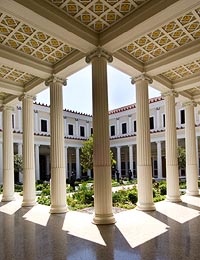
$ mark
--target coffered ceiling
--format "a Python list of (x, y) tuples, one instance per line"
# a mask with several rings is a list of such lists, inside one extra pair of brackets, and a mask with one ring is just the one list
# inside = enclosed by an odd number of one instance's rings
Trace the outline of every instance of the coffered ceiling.
[(152, 86), (162, 92), (172, 89), (177, 90), (184, 99), (193, 99), (200, 102), (200, 1), (194, 0), (106, 0), (0, 0), (0, 102), (4, 104), (14, 102), (18, 96), (25, 92), (36, 94), (45, 88), (44, 82), (50, 75), (55, 74), (62, 77), (67, 77), (86, 66), (85, 57), (91, 51), (100, 46), (113, 55), (114, 59), (111, 65), (126, 73), (132, 78), (142, 73), (147, 73), (153, 80)]

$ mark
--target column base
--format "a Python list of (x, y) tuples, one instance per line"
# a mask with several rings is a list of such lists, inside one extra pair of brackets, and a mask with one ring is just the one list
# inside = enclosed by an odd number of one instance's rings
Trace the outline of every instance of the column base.
[(98, 225), (103, 225), (112, 224), (116, 223), (115, 217), (114, 217), (113, 213), (109, 214), (95, 214), (93, 219), (92, 223)]
[(16, 200), (14, 195), (10, 196), (4, 196), (3, 194), (2, 199), (1, 201), (4, 202), (8, 202)]
[(59, 214), (66, 213), (68, 211), (67, 206), (52, 206), (51, 204), (50, 213), (53, 214)]
[(30, 200), (32, 201), (23, 201), (22, 203), (22, 207), (32, 207), (36, 205), (36, 201), (34, 200), (35, 201)]
[(170, 202), (174, 202), (174, 203), (178, 202), (182, 202), (181, 198), (179, 197), (181, 196), (166, 196), (166, 197), (165, 201)]
[(199, 196), (200, 195), (199, 190), (195, 191), (190, 191), (186, 190), (186, 195), (191, 196)]
[(152, 211), (156, 210), (154, 203), (150, 203), (146, 204), (137, 203), (136, 210), (143, 211)]

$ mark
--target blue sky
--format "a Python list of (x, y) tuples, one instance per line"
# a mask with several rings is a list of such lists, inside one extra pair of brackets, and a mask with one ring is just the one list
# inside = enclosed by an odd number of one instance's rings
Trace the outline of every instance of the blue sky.
[[(72, 110), (83, 113), (92, 114), (92, 85), (91, 68), (91, 64), (85, 68), (74, 74), (67, 79), (67, 86), (63, 87), (63, 104), (64, 108)], [(135, 86), (131, 84), (130, 76), (127, 75), (108, 65), (108, 94), (109, 110), (117, 108), (131, 104), (136, 102), (135, 97)], [(37, 102), (43, 103), (49, 105), (49, 89), (48, 89), (37, 95)], [(160, 95), (160, 93), (152, 88), (149, 88), (149, 97), (155, 97)]]

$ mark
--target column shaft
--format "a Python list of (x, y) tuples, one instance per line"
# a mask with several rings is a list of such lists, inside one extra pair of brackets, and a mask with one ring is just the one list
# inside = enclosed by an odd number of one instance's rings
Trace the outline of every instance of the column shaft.
[(79, 179), (80, 177), (80, 157), (79, 152), (80, 148), (78, 147), (76, 147), (76, 178)]
[(34, 124), (33, 105), (33, 101), (34, 97), (28, 95), (24, 95), (21, 99), (22, 100), (23, 120), (23, 199), (22, 206), (31, 206), (35, 205), (35, 197), (36, 199), (35, 190), (35, 169), (34, 148)]
[(140, 75), (142, 76), (135, 80), (136, 86), (136, 110), (137, 132), (137, 168), (138, 190), (138, 195), (137, 210), (156, 210), (153, 202), (152, 181), (152, 176), (151, 153), (150, 133), (149, 118), (149, 111), (148, 88), (148, 80), (144, 75)]
[(88, 62), (92, 61), (92, 87), (93, 109), (93, 130), (94, 138), (93, 157), (94, 179), (94, 202), (95, 214), (93, 220), (94, 224), (111, 224), (115, 222), (115, 219), (112, 210), (112, 197), (111, 174), (110, 145), (109, 134), (108, 102), (107, 77), (107, 59), (106, 55), (103, 50), (97, 48), (97, 50), (85, 59)]
[(119, 145), (117, 148), (117, 169), (119, 172), (119, 176), (121, 179), (122, 174), (121, 173), (121, 148)]
[(197, 105), (193, 102), (190, 102), (185, 104), (185, 115), (186, 119), (185, 130), (185, 135), (186, 155), (186, 178), (187, 188), (186, 192), (188, 195), (192, 195), (194, 196), (199, 195), (198, 184), (198, 175), (197, 160), (196, 139), (195, 127), (194, 110), (194, 105)]
[(70, 178), (69, 177), (68, 170), (68, 148), (69, 147), (65, 146), (65, 165), (66, 179)]
[(64, 133), (63, 110), (63, 105), (62, 88), (63, 80), (59, 79), (55, 77), (49, 78), (50, 92), (50, 117), (51, 125), (50, 123), (51, 135), (51, 144), (50, 148), (51, 166), (51, 204), (50, 213), (64, 213), (67, 211), (66, 202), (66, 182), (65, 167), (64, 144)]
[(133, 174), (133, 145), (129, 145), (129, 168)]
[(157, 160), (158, 174), (158, 178), (161, 179), (162, 177), (162, 152), (161, 145), (161, 141), (158, 141), (157, 144)]
[(166, 150), (166, 169), (167, 191), (167, 198), (166, 196), (167, 201), (176, 202), (180, 202), (179, 181), (178, 167), (177, 152), (177, 144), (176, 125), (175, 104), (175, 98), (176, 94), (172, 91), (163, 94), (165, 101), (165, 120), (166, 124), (165, 128)]
[(35, 145), (35, 172), (36, 180), (39, 180), (40, 178), (40, 168), (39, 153), (39, 145)]
[(2, 201), (11, 201), (15, 199), (14, 196), (14, 163), (13, 158), (14, 154), (13, 149), (13, 139), (12, 118), (12, 111), (13, 111), (12, 107), (3, 107), (3, 192)]

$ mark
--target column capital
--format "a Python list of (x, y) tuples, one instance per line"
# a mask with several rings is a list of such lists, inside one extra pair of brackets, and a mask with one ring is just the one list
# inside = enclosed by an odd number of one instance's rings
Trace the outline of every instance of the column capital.
[(67, 85), (67, 80), (57, 76), (53, 74), (53, 75), (46, 80), (45, 83), (46, 86), (50, 86), (50, 83), (59, 83), (65, 86)]
[(166, 92), (164, 92), (160, 95), (164, 98), (168, 96), (171, 96), (178, 97), (178, 93), (173, 89), (170, 90)]
[(35, 99), (37, 98), (33, 95), (31, 95), (29, 94), (25, 93), (19, 97), (19, 101), (21, 101), (25, 99), (29, 99), (33, 101), (37, 100)]
[(196, 102), (192, 100), (182, 103), (182, 107), (192, 106), (195, 107), (197, 106), (197, 102)]
[(7, 110), (14, 111), (14, 108), (12, 106), (2, 105), (0, 108), (0, 112)]
[(95, 49), (87, 55), (85, 59), (86, 63), (90, 63), (92, 60), (92, 59), (96, 57), (101, 58), (101, 57), (106, 58), (106, 59), (108, 62), (112, 62), (113, 60), (113, 59), (112, 55), (105, 50), (101, 47), (98, 47)]
[(148, 81), (149, 84), (152, 84), (153, 82), (153, 81), (147, 74), (143, 73), (138, 76), (134, 77), (131, 79), (131, 83), (134, 84), (138, 81), (144, 80)]

